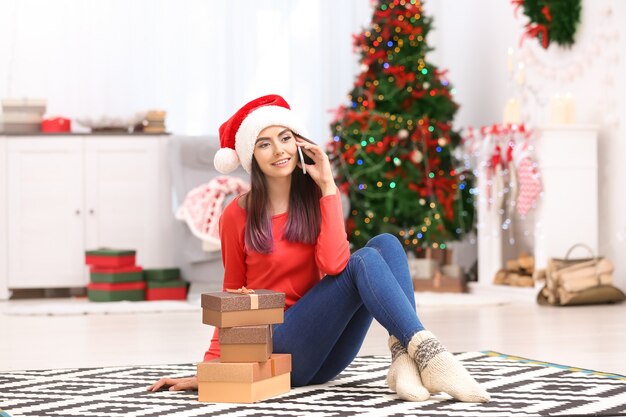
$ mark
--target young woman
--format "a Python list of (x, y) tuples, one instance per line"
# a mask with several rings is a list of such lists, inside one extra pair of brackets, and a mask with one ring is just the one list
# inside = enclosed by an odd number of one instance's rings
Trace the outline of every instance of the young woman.
[[(306, 132), (284, 99), (276, 95), (268, 95), (249, 102), (220, 127), (221, 148), (216, 154), (214, 164), (221, 173), (230, 173), (240, 164), (251, 176), (251, 191), (236, 198), (226, 207), (220, 220), (220, 234), (225, 271), (224, 288), (264, 288), (286, 293), (285, 323), (274, 325), (273, 352), (292, 354), (292, 383), (294, 387), (327, 382), (344, 370), (356, 356), (374, 318), (390, 332), (389, 343), (392, 359), (387, 379), (388, 386), (406, 401), (424, 401), (433, 392), (445, 392), (463, 402), (487, 402), (490, 396), (421, 323), (417, 316), (413, 290), (405, 254), (399, 241), (390, 234), (378, 235), (350, 256), (339, 193), (335, 184), (328, 157), (321, 147), (304, 139)], [(169, 385), (171, 390), (196, 389), (196, 378), (171, 379), (163, 378), (147, 389), (154, 391)], [(217, 330), (204, 360), (219, 357)], [(299, 149), (308, 157), (307, 163), (300, 159)]]

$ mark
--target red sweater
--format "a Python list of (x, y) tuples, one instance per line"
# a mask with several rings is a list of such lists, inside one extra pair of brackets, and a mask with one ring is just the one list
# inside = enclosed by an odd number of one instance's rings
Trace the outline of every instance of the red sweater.
[[(286, 293), (286, 310), (293, 305), (325, 275), (335, 275), (343, 271), (350, 257), (350, 252), (344, 225), (340, 195), (338, 191), (334, 194), (320, 198), (321, 220), (321, 229), (315, 244), (291, 243), (282, 238), (288, 215), (284, 213), (272, 216), (272, 229), (274, 244), (273, 252), (269, 254), (261, 254), (245, 247), (244, 232), (248, 213), (238, 205), (239, 196), (225, 208), (220, 218), (220, 234), (224, 269), (224, 288), (236, 289), (245, 286), (252, 289), (268, 289)], [(218, 333), (216, 328), (209, 349), (204, 356), (205, 361), (219, 357)]]

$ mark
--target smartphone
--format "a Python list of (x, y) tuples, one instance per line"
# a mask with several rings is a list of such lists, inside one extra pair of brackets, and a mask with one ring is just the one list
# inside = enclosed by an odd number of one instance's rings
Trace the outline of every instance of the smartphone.
[[(305, 155), (300, 147), (298, 147), (298, 150), (302, 167), (303, 173), (306, 174), (306, 164), (314, 165), (314, 162), (309, 156)], [(313, 143), (313, 142), (302, 136), (294, 133), (294, 135), (300, 139), (301, 139), (308, 142)]]
[(306, 174), (306, 167), (303, 154), (301, 147), (298, 147), (298, 150), (302, 167), (303, 174)]

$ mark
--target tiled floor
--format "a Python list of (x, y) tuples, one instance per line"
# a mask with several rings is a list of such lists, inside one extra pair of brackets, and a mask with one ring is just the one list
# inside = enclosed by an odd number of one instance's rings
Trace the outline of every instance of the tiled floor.
[[(200, 361), (212, 335), (212, 328), (201, 324), (198, 312), (144, 313), (140, 314), (63, 316), (14, 316), (1, 313), (9, 306), (21, 303), (45, 303), (51, 300), (0, 301), (0, 370), (148, 364), (184, 363)], [(608, 372), (626, 374), (626, 305), (565, 308), (541, 307), (529, 302), (516, 302), (503, 305), (418, 306), (418, 314), (426, 326), (452, 351), (491, 350), (547, 361)], [(359, 354), (387, 354), (387, 337), (384, 328), (374, 323)]]

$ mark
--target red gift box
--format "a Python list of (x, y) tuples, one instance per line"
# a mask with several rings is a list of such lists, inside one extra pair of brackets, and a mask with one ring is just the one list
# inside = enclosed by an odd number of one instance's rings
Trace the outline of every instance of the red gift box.
[(62, 132), (71, 132), (71, 120), (66, 118), (56, 117), (57, 118), (46, 119), (42, 120), (41, 125), (41, 131), (49, 133)]
[(92, 282), (88, 284), (87, 288), (91, 290), (104, 291), (126, 291), (141, 290), (145, 290), (146, 284), (143, 280), (138, 282), (109, 283), (96, 283)]
[(146, 301), (167, 300), (186, 300), (187, 296), (187, 291), (186, 287), (180, 287), (176, 288), (146, 288)]
[(101, 249), (85, 251), (85, 264), (98, 268), (116, 268), (135, 265), (136, 251), (132, 250), (120, 250), (103, 248)]

